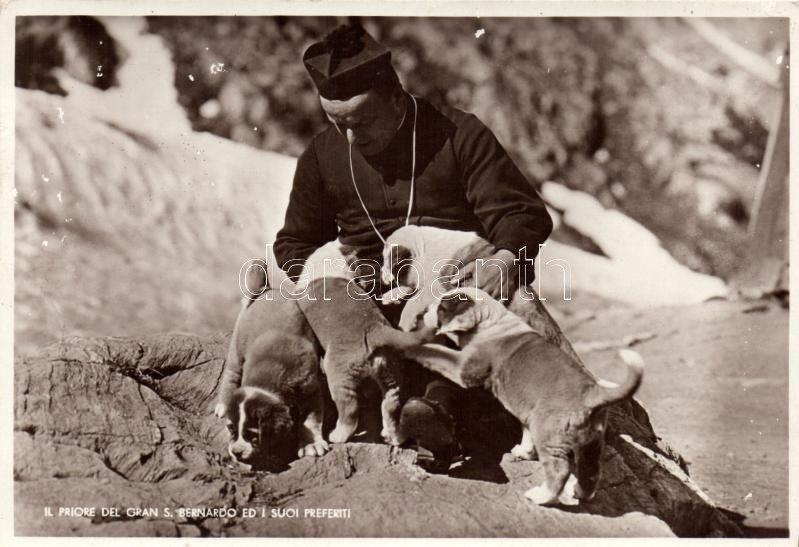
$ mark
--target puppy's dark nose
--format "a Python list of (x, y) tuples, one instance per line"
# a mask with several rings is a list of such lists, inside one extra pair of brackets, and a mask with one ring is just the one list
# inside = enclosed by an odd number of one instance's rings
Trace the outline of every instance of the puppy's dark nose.
[(239, 456), (244, 452), (244, 448), (240, 446), (238, 446), (234, 444), (231, 448), (231, 453), (235, 456)]

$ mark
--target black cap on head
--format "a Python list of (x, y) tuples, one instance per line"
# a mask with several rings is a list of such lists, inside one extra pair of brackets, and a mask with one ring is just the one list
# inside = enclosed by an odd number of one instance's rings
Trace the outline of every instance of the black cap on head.
[(380, 44), (358, 24), (339, 26), (322, 40), (311, 45), (303, 54), (303, 62), (321, 96), (333, 100), (345, 100), (369, 90), (379, 82), (393, 73), (393, 68), (390, 61), (391, 55), (390, 51)]

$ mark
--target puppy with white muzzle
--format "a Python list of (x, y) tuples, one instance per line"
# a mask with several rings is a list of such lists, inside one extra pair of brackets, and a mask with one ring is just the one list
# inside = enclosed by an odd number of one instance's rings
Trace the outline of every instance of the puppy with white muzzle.
[[(235, 460), (243, 464), (270, 469), (282, 468), (294, 456), (321, 456), (330, 449), (322, 434), (325, 386), (320, 367), (321, 350), (308, 323), (295, 302), (283, 297), (279, 291), (267, 289), (263, 297), (246, 304), (238, 316), (228, 351), (215, 415), (225, 419), (230, 436), (228, 451)], [(258, 280), (248, 278), (248, 287), (258, 287)]]
[(441, 281), (450, 281), (456, 277), (458, 269), (474, 260), (492, 255), (494, 251), (493, 245), (474, 232), (460, 231), (428, 226), (409, 225), (398, 229), (389, 236), (384, 247), (381, 277), (384, 284), (392, 288), (382, 296), (383, 305), (390, 305), (405, 302), (399, 323), (400, 328), (407, 331), (415, 328), (417, 318), (428, 306), (436, 300), (436, 296), (447, 292), (452, 287), (443, 285)]
[[(453, 267), (466, 267), (476, 260), (492, 256), (497, 248), (477, 233), (439, 228), (430, 226), (407, 226), (397, 230), (388, 238), (383, 251), (383, 266), (381, 273), (384, 284), (392, 286), (391, 290), (383, 295), (383, 304), (388, 305), (406, 301), (398, 326), (404, 330), (412, 330), (416, 328), (424, 311), (438, 298), (455, 287), (449, 284), (461, 273)], [(521, 283), (512, 294), (503, 295), (503, 305), (525, 321), (532, 329), (576, 359), (577, 355), (535, 293), (530, 276), (528, 286)], [(460, 287), (475, 286), (480, 280), (472, 279), (461, 280)], [(507, 276), (521, 274), (523, 269), (529, 267), (522, 262), (517, 273), (508, 271)], [(526, 283), (531, 272), (527, 272), (520, 280)]]
[(411, 356), (428, 368), (463, 387), (481, 387), (490, 391), (523, 425), (522, 441), (511, 452), (518, 459), (532, 459), (536, 452), (547, 476), (544, 483), (527, 491), (525, 495), (537, 504), (553, 504), (564, 494), (563, 503), (571, 503), (569, 492), (563, 493), (570, 475), (577, 477), (573, 496), (584, 501), (593, 498), (599, 478), (608, 406), (632, 396), (640, 385), (643, 365), (640, 355), (632, 350), (621, 350), (619, 355), (628, 368), (626, 379), (619, 385), (597, 379), (575, 359), (537, 333), (522, 320), (484, 292), (473, 288), (461, 288), (450, 292), (429, 306), (424, 316), (424, 325), (437, 328), (437, 334), (449, 337), (460, 349), (454, 350), (439, 344), (427, 344), (412, 351)]

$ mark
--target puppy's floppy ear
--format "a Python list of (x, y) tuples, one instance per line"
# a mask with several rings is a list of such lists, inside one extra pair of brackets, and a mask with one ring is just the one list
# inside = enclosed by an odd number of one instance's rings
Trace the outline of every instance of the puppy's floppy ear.
[(411, 249), (406, 246), (402, 245), (396, 245), (395, 257), (395, 265), (401, 265), (402, 262), (406, 260), (412, 260), (414, 257)]
[(470, 331), (478, 324), (479, 318), (477, 314), (474, 300), (467, 294), (455, 292), (447, 295), (440, 300), (438, 307), (438, 319), (441, 326), (438, 332), (440, 334), (444, 334)]
[(258, 407), (255, 412), (255, 417), (258, 421), (258, 425), (267, 425), (272, 429), (280, 429), (294, 425), (289, 407), (282, 403), (263, 404)]
[[(383, 260), (382, 268), (385, 273), (383, 281), (386, 283), (393, 281), (404, 265), (410, 263), (414, 257), (412, 251), (405, 245), (393, 242), (388, 244), (384, 247), (382, 256)], [(401, 284), (407, 284), (407, 281), (401, 279), (397, 281)], [(406, 273), (410, 268), (405, 268)], [(407, 274), (405, 276), (407, 280)]]
[(294, 421), (291, 413), (289, 407), (283, 404), (268, 404), (260, 405), (255, 411), (255, 416), (260, 431), (275, 435), (288, 435), (293, 428)]
[(258, 450), (268, 464), (280, 467), (296, 456), (297, 438), (297, 430), (293, 413), (286, 404), (268, 404), (259, 406), (254, 412), (258, 425), (259, 435)]

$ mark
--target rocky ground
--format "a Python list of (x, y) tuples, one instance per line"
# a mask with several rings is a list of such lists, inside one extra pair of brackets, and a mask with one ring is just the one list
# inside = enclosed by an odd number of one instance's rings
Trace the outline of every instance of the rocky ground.
[[(18, 535), (300, 535), (471, 536), (587, 536), (740, 535), (743, 530), (696, 487), (681, 469), (681, 460), (653, 433), (645, 411), (635, 403), (613, 409), (600, 490), (595, 499), (578, 508), (540, 508), (529, 503), (521, 494), (544, 478), (539, 462), (512, 462), (507, 458), (471, 459), (445, 476), (428, 475), (415, 465), (415, 452), (376, 444), (345, 444), (318, 460), (302, 459), (282, 473), (244, 472), (232, 465), (224, 450), (226, 433), (221, 422), (210, 414), (222, 366), (225, 337), (208, 339), (185, 335), (167, 335), (145, 339), (67, 339), (17, 362), (15, 410), (15, 516)], [(263, 518), (260, 511), (313, 507), (349, 508), (351, 519)], [(179, 508), (237, 507), (238, 515), (225, 518), (179, 515)], [(59, 507), (96, 507), (94, 517), (58, 516)], [(116, 507), (122, 517), (102, 517), (101, 507)], [(485, 442), (496, 442), (497, 437), (486, 430), (474, 434)], [(258, 518), (244, 518), (242, 508), (255, 508)], [(136, 508), (147, 510), (151, 514), (124, 516)], [(44, 516), (44, 507), (51, 507), (56, 516)]]
[[(600, 491), (594, 500), (578, 508), (540, 508), (529, 503), (521, 494), (543, 478), (539, 462), (514, 462), (502, 455), (516, 440), (501, 437), (493, 425), (473, 430), (472, 446), (498, 443), (498, 450), (474, 457), (445, 475), (429, 475), (415, 465), (415, 452), (376, 444), (353, 443), (339, 446), (320, 460), (302, 459), (280, 474), (238, 470), (225, 454), (225, 428), (211, 413), (227, 338), (173, 335), (139, 338), (70, 338), (17, 361), (15, 411), (15, 457), (16, 531), (24, 535), (237, 535), (534, 536), (739, 536), (771, 536), (787, 534), (787, 366), (785, 355), (787, 312), (769, 303), (713, 302), (696, 307), (631, 311), (611, 307), (592, 316), (561, 318), (576, 346), (592, 370), (611, 380), (620, 372), (614, 350), (632, 342), (619, 336), (618, 324), (644, 341), (632, 343), (647, 362), (645, 382), (638, 397), (652, 416), (636, 404), (613, 409)], [(117, 507), (122, 515), (130, 508), (158, 508), (160, 514), (119, 518), (43, 517), (44, 507)], [(344, 519), (270, 518), (272, 509), (350, 508), (352, 517)], [(230, 518), (175, 517), (178, 508), (234, 507), (239, 513)], [(255, 508), (257, 517), (243, 518), (242, 508)]]

